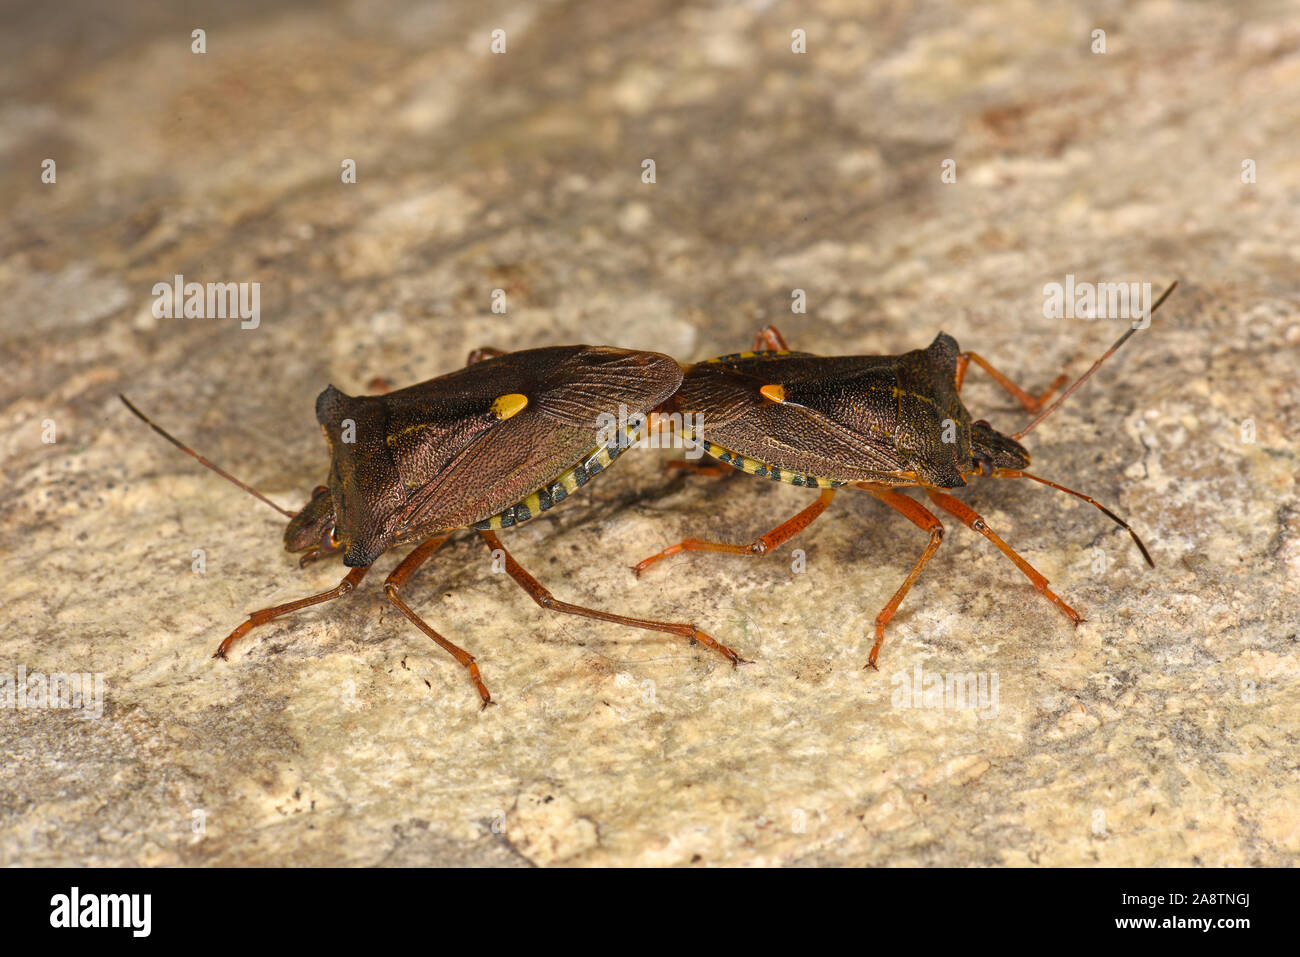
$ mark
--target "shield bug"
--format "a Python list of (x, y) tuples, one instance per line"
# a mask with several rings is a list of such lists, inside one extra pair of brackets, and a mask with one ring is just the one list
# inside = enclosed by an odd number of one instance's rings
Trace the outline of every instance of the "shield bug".
[[(694, 414), (703, 424), (692, 437), (713, 457), (755, 477), (820, 490), (818, 500), (748, 545), (687, 539), (641, 561), (633, 570), (639, 576), (664, 557), (691, 550), (758, 556), (772, 551), (806, 528), (827, 508), (839, 487), (850, 486), (865, 490), (929, 534), (930, 540), (901, 585), (875, 619), (875, 639), (866, 664), (875, 668), (886, 627), (943, 538), (944, 526), (926, 507), (898, 490), (919, 487), (932, 503), (987, 539), (1020, 569), (1036, 589), (1077, 625), (1083, 618), (1048, 587), (1048, 580), (1004, 542), (973, 509), (947, 492), (975, 476), (1030, 479), (1088, 502), (1129, 532), (1148, 565), (1155, 566), (1146, 548), (1130, 526), (1091, 497), (1025, 471), (1031, 457), (1019, 440), (1052, 412), (1126, 342), (1139, 326), (1135, 324), (1049, 407), (1045, 403), (1068, 378), (1062, 375), (1038, 397), (1025, 392), (975, 352), (962, 352), (953, 338), (941, 332), (928, 348), (893, 356), (824, 357), (789, 351), (779, 332), (769, 326), (758, 335), (752, 352), (724, 356), (689, 367), (673, 403), (675, 411)], [(970, 415), (959, 396), (966, 372), (973, 361), (1036, 417), (1009, 436)], [(1151, 307), (1152, 314), (1174, 290), (1176, 282)]]
[(552, 347), (505, 353), (492, 349), (475, 350), (465, 368), (405, 389), (374, 396), (349, 396), (330, 385), (317, 397), (316, 415), (331, 452), (328, 477), (299, 512), (288, 512), (170, 436), (121, 395), (128, 409), (182, 450), (290, 518), (283, 540), (289, 553), (301, 553), (300, 565), (338, 554), (350, 571), (337, 586), (319, 594), (254, 612), (221, 643), (213, 656), (225, 658), (231, 646), (254, 628), (292, 612), (349, 594), (383, 553), (402, 544), (416, 545), (385, 579), (385, 596), (414, 624), (466, 668), (485, 707), (492, 701), (473, 656), (435, 631), (408, 605), (400, 592), (409, 578), (457, 529), (476, 529), (513, 579), (544, 609), (677, 635), (710, 648), (737, 664), (736, 654), (694, 626), (622, 616), (557, 600), (505, 550), (496, 534), (553, 508), (604, 470), (633, 442), (647, 415), (671, 397), (682, 380), (681, 368), (671, 357), (656, 353), (580, 345)]

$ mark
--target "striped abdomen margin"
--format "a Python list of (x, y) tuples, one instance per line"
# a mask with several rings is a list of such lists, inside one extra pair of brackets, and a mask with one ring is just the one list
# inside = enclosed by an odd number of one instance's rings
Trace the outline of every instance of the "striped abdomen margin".
[(579, 463), (542, 488), (501, 512), (469, 527), (483, 530), (508, 528), (522, 523), (553, 507), (605, 469), (627, 448), (635, 441), (641, 426), (637, 424), (624, 427), (617, 438), (604, 445), (597, 446), (584, 455)]
[(848, 484), (847, 480), (837, 480), (790, 471), (747, 457), (707, 440), (693, 439), (701, 444), (706, 452), (719, 460), (756, 477), (765, 478), (797, 486), (812, 488), (838, 488)]
[(713, 364), (760, 357), (794, 355), (804, 355), (801, 353), (797, 353), (787, 350), (761, 350), (735, 353), (704, 360), (702, 364)]

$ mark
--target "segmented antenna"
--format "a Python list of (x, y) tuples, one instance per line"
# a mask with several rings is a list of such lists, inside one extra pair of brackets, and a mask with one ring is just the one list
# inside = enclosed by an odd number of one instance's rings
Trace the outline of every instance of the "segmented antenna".
[(1011, 469), (994, 469), (993, 476), (1000, 478), (1026, 478), (1074, 496), (1093, 505), (1129, 533), (1148, 565), (1155, 568), (1154, 563), (1146, 547), (1133, 529), (1116, 514), (1089, 496), (1033, 474), (1021, 470)]
[[(1103, 362), (1113, 354), (1138, 330), (1139, 326), (1131, 326), (1081, 377), (1055, 400), (1047, 409), (1042, 412), (1020, 431), (1011, 435), (1011, 438), (1018, 440), (1034, 428), (1053, 412), (1101, 366)], [(1149, 310), (1148, 318), (1156, 312), (1178, 285), (1176, 280), (1163, 292)]]
[(119, 397), (129, 410), (165, 439), (219, 475), (287, 517), (292, 518), (297, 514), (284, 509), (250, 486), (237, 479), (221, 468), (179, 441), (148, 418), (123, 395), (119, 393)]

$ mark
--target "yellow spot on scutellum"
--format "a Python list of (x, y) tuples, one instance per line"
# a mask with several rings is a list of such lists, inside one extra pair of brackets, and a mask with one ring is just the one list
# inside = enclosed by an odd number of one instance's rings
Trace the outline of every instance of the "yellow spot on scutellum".
[(785, 391), (783, 386), (779, 385), (765, 385), (760, 388), (760, 393), (766, 398), (774, 402), (781, 403), (785, 403)]
[(527, 406), (528, 400), (524, 394), (511, 393), (500, 396), (492, 402), (491, 411), (499, 420), (506, 420), (517, 414)]

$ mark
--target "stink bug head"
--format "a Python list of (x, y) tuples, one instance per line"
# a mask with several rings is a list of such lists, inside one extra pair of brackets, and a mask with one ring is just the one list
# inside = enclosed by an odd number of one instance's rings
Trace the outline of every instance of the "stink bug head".
[(299, 565), (305, 565), (319, 558), (339, 551), (343, 546), (335, 536), (335, 509), (331, 491), (322, 485), (314, 489), (311, 500), (297, 513), (286, 510), (179, 441), (148, 418), (123, 395), (118, 397), (129, 410), (165, 439), (208, 468), (290, 519), (284, 537), (286, 550), (292, 553), (304, 552)]
[(971, 427), (971, 448), (973, 464), (980, 474), (987, 476), (992, 474), (994, 469), (1023, 469), (1031, 463), (1030, 453), (1016, 440), (996, 430), (985, 420), (976, 420)]
[(334, 554), (343, 549), (344, 545), (336, 536), (334, 503), (329, 488), (319, 485), (313, 492), (311, 500), (290, 520), (284, 535), (285, 549), (291, 553), (303, 553), (299, 565), (305, 565), (324, 557)]

